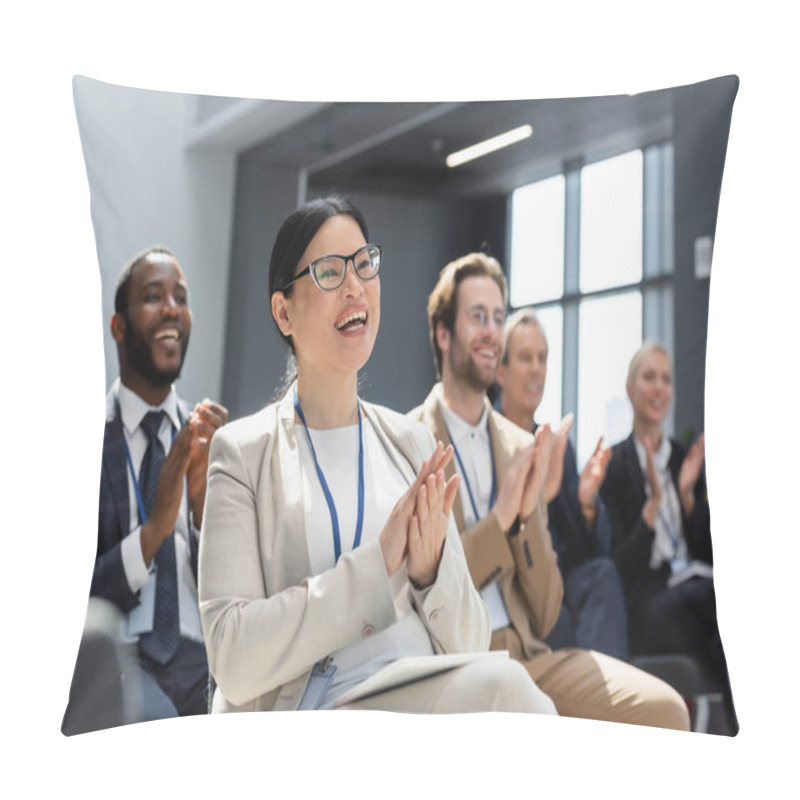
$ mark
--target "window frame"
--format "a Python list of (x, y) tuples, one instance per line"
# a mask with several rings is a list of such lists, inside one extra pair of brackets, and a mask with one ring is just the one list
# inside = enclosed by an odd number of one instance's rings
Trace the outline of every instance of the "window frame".
[[(576, 415), (570, 437), (577, 444), (581, 421), (578, 417), (579, 331), (579, 309), (584, 300), (611, 296), (636, 290), (641, 294), (643, 340), (658, 340), (670, 353), (674, 353), (674, 207), (673, 166), (674, 152), (671, 140), (665, 139), (637, 147), (628, 147), (592, 160), (568, 165), (558, 173), (543, 174), (532, 183), (551, 178), (556, 174), (564, 175), (565, 182), (564, 211), (564, 291), (561, 297), (526, 305), (534, 310), (560, 305), (562, 309), (561, 415), (571, 411)], [(580, 257), (581, 173), (584, 166), (621, 155), (636, 149), (642, 150), (642, 277), (636, 281), (584, 292), (580, 288)], [(507, 197), (507, 233), (506, 252), (512, 254), (514, 192)], [(665, 434), (672, 435), (674, 431), (674, 402), (664, 423)], [(509, 287), (513, 286), (515, 265), (509, 257), (508, 273)], [(510, 313), (522, 307), (510, 305)], [(514, 294), (509, 290), (509, 303)], [(583, 466), (579, 455), (579, 469)]]

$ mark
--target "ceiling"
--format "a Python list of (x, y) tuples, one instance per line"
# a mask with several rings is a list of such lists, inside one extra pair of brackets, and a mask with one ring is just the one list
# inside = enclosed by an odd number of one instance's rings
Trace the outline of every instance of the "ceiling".
[[(311, 109), (307, 117), (244, 150), (243, 158), (265, 164), (293, 168), (306, 173), (309, 189), (335, 188), (341, 191), (359, 190), (433, 194), (447, 197), (510, 193), (516, 187), (580, 165), (671, 137), (672, 89), (644, 94), (586, 98), (450, 103), (333, 103)], [(445, 156), (454, 151), (526, 123), (533, 125), (533, 137), (453, 169), (445, 166)]]

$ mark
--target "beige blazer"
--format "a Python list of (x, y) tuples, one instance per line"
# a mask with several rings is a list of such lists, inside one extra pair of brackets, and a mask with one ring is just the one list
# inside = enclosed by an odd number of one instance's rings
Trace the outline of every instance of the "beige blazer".
[[(212, 440), (199, 560), (199, 602), (210, 670), (217, 684), (212, 711), (291, 710), (298, 706), (314, 664), (342, 647), (395, 623), (396, 615), (379, 541), (372, 541), (341, 557), (333, 569), (311, 576), (305, 529), (305, 509), (299, 448), (291, 387), (282, 400), (251, 416), (230, 423), (217, 431)], [(452, 516), (435, 584), (422, 591), (412, 590), (412, 605), (427, 629), (436, 653), (487, 651), (491, 635), (490, 617), (471, 581), (459, 535)], [(422, 463), (434, 450), (434, 439), (427, 429), (388, 409), (363, 403), (365, 418), (371, 422), (391, 458), (410, 485)]]
[[(454, 503), (453, 511), (474, 584), (480, 589), (495, 579), (499, 579), (501, 591), (512, 626), (518, 635), (526, 658), (551, 650), (543, 641), (557, 621), (563, 598), (563, 584), (547, 523), (547, 505), (542, 501), (527, 520), (522, 520), (517, 534), (511, 536), (502, 529), (496, 515), (491, 512), (471, 528), (465, 529), (464, 515), (459, 492)], [(515, 454), (532, 442), (533, 436), (489, 407), (488, 422), (495, 460), (497, 487), (499, 492), (506, 471)], [(437, 383), (422, 405), (411, 411), (408, 416), (422, 422), (445, 444), (450, 443), (440, 405), (441, 384)], [(447, 469), (448, 475), (455, 472), (455, 464), (452, 460)]]

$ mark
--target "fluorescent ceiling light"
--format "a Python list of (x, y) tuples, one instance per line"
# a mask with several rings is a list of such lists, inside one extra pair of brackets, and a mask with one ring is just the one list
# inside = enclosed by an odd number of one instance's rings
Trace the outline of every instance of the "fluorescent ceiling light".
[(445, 159), (448, 167), (455, 167), (530, 137), (534, 131), (531, 125), (526, 124), (451, 154)]

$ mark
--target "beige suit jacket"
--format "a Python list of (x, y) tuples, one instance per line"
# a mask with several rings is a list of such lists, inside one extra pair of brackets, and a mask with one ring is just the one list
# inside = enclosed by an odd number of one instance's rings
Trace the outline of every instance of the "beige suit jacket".
[[(471, 528), (466, 529), (460, 495), (456, 497), (453, 511), (473, 581), (480, 590), (493, 580), (498, 580), (512, 626), (520, 638), (525, 658), (551, 650), (543, 641), (557, 621), (563, 598), (563, 584), (547, 523), (547, 505), (542, 501), (527, 520), (521, 520), (519, 532), (511, 537), (502, 527), (492, 511)], [(533, 436), (489, 407), (488, 422), (495, 459), (497, 487), (499, 492), (506, 471), (515, 454), (533, 441)], [(422, 405), (411, 411), (407, 416), (423, 422), (444, 445), (450, 443), (440, 405), (441, 384), (437, 383)], [(454, 474), (456, 467), (453, 459), (447, 467), (448, 474)]]
[[(199, 561), (199, 601), (210, 670), (217, 684), (212, 711), (232, 711), (296, 709), (301, 699), (314, 663), (360, 638), (391, 626), (397, 619), (380, 545), (376, 539), (341, 557), (333, 569), (311, 576), (305, 529), (305, 505), (297, 427), (291, 387), (282, 400), (218, 430), (212, 440)], [(491, 635), (489, 614), (471, 582), (458, 532), (452, 516), (435, 584), (422, 591), (412, 590), (412, 605), (427, 629), (436, 653), (487, 651)], [(423, 460), (431, 454), (435, 445), (429, 430), (390, 410), (365, 403), (362, 408), (396, 466), (411, 485)]]

